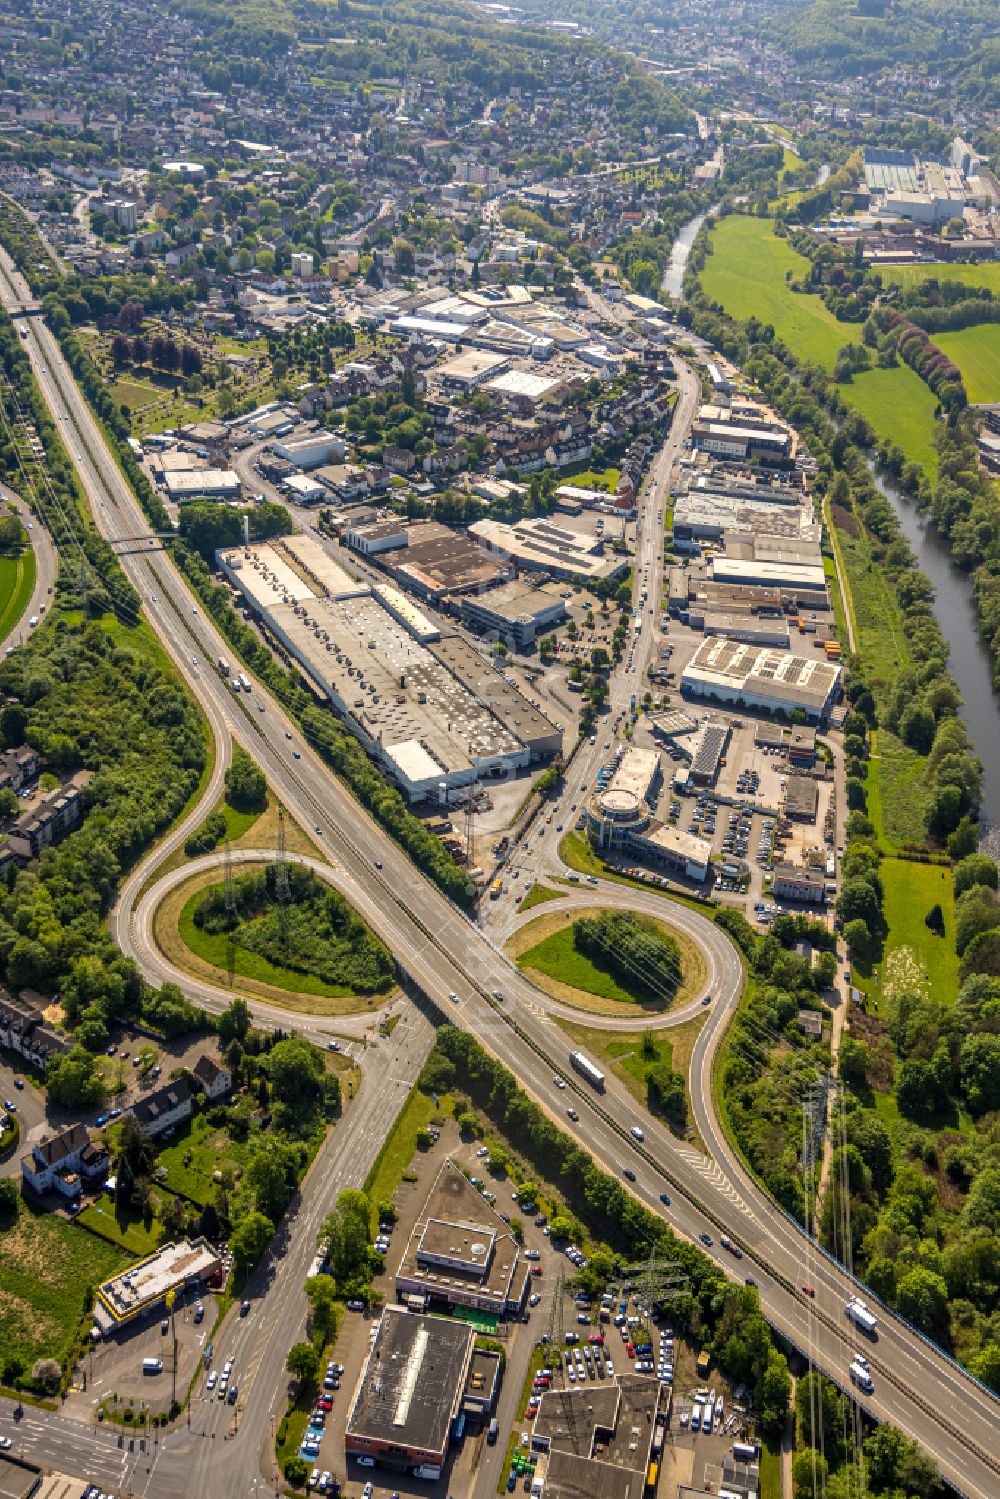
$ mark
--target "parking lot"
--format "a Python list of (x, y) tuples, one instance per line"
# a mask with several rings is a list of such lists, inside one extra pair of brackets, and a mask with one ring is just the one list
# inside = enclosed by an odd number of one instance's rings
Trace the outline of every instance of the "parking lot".
[(452, 1119), (442, 1125), (439, 1139), (426, 1151), (417, 1150), (410, 1167), (417, 1180), (402, 1182), (393, 1199), (399, 1216), (389, 1238), (385, 1273), (374, 1282), (387, 1304), (394, 1300), (394, 1276), (433, 1181), (447, 1156), (482, 1181), (498, 1213), (520, 1217), (524, 1226), (524, 1248), (534, 1268), (531, 1302), (524, 1322), (501, 1322), (494, 1335), (504, 1346), (505, 1370), (497, 1407), (500, 1436), (495, 1446), (487, 1445), (485, 1425), (468, 1423), (461, 1442), (453, 1447), (449, 1467), (437, 1483), (344, 1463), (344, 1435), (347, 1417), (370, 1349), (377, 1312), (347, 1312), (330, 1358), (344, 1370), (331, 1378), (331, 1388), (320, 1392), (330, 1400), (330, 1410), (324, 1413), (319, 1451), (307, 1457), (320, 1479), (326, 1471), (342, 1485), (342, 1493), (359, 1499), (369, 1481), (377, 1499), (392, 1495), (455, 1496), (471, 1494), (476, 1486), (492, 1490), (498, 1480), (511, 1430), (524, 1421), (525, 1409), (520, 1398), (541, 1338), (560, 1325), (584, 1346), (589, 1335), (577, 1316), (584, 1317), (592, 1335), (609, 1330), (598, 1323), (598, 1308), (578, 1307), (568, 1286), (561, 1285), (561, 1316), (553, 1316), (552, 1302), (561, 1284), (573, 1276), (574, 1267), (546, 1233), (547, 1223), (539, 1212), (531, 1215), (511, 1198), (514, 1190), (507, 1176), (490, 1170), (480, 1141), (462, 1139)]
[[(151, 1416), (168, 1411), (173, 1397), (182, 1402), (192, 1377), (202, 1360), (216, 1321), (216, 1300), (212, 1295), (192, 1293), (176, 1302), (172, 1317), (166, 1317), (167, 1332), (161, 1331), (165, 1314), (158, 1311), (145, 1319), (137, 1330), (93, 1343), (77, 1370), (76, 1383), (67, 1398), (67, 1403), (90, 1413), (100, 1406), (110, 1415), (117, 1409), (131, 1405), (135, 1410), (143, 1401)], [(162, 1361), (162, 1373), (144, 1374), (143, 1365), (148, 1358)], [(204, 1310), (201, 1319), (196, 1321), (196, 1308), (200, 1302)]]

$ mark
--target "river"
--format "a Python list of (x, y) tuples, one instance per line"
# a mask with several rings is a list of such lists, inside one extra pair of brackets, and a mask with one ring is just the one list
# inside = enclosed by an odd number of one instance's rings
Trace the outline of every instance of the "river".
[(995, 834), (1000, 827), (1000, 760), (995, 747), (1000, 744), (1000, 702), (993, 688), (990, 654), (978, 634), (972, 587), (969, 578), (951, 562), (946, 542), (925, 522), (913, 503), (883, 474), (872, 468), (875, 484), (889, 501), (915, 554), (919, 567), (935, 589), (934, 613), (950, 651), (949, 668), (961, 692), (963, 701), (961, 715), (983, 764), (982, 805), (983, 817)]
[(682, 227), (673, 243), (670, 260), (661, 281), (661, 290), (679, 301), (682, 297), (682, 284), (687, 263), (693, 243), (707, 215), (703, 213), (696, 216)]

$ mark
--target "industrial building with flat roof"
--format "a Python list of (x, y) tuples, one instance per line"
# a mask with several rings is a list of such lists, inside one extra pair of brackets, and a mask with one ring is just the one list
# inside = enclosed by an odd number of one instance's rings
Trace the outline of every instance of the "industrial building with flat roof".
[(398, 584), (430, 602), (436, 602), (449, 596), (481, 591), (509, 579), (512, 569), (483, 550), (470, 535), (453, 529), (436, 521), (422, 521), (408, 524), (406, 532), (406, 547), (385, 558), (383, 565), (392, 572)]
[(526, 1302), (530, 1277), (518, 1245), (507, 1224), (450, 1159), (446, 1160), (431, 1188), (396, 1274), (396, 1295), (410, 1307), (470, 1308), (501, 1319), (520, 1314)]
[(241, 487), (239, 476), (233, 470), (189, 467), (164, 472), (163, 485), (169, 498), (179, 502), (208, 497), (226, 499), (234, 499), (240, 497)]
[(333, 461), (341, 462), (346, 454), (346, 445), (343, 439), (323, 430), (307, 436), (274, 443), (272, 450), (275, 455), (303, 470), (308, 470)]
[(798, 708), (813, 722), (823, 719), (839, 695), (842, 671), (835, 663), (776, 649), (756, 647), (720, 637), (704, 639), (681, 675), (681, 692), (686, 696), (716, 699), (723, 702), (789, 714)]
[(568, 580), (578, 577), (591, 583), (625, 574), (630, 566), (627, 556), (611, 551), (602, 538), (575, 531), (545, 517), (519, 520), (514, 526), (488, 519), (473, 522), (468, 533), (489, 550), (512, 560), (520, 570), (544, 572), (553, 577)]
[(678, 497), (675, 503), (673, 522), (674, 541), (680, 543), (718, 542), (728, 532), (741, 532), (767, 534), (811, 541), (819, 546), (821, 532), (811, 509), (801, 505), (793, 506), (779, 505), (765, 499), (749, 499), (716, 491), (697, 490)]
[(93, 1316), (95, 1324), (104, 1335), (161, 1308), (168, 1293), (199, 1286), (213, 1277), (221, 1265), (220, 1256), (204, 1238), (164, 1244), (153, 1254), (98, 1286)]
[(744, 557), (729, 554), (712, 558), (709, 565), (712, 582), (729, 586), (756, 586), (791, 590), (798, 596), (815, 601), (813, 606), (825, 607), (827, 596), (827, 583), (822, 562), (803, 562), (796, 560), (782, 560), (775, 555), (777, 548), (754, 547), (752, 556)]
[[(219, 551), (218, 562), (236, 589), (337, 710), (352, 731), (412, 800), (438, 794), (441, 786), (464, 786), (483, 776), (502, 774), (561, 747), (561, 734), (483, 659), (471, 651), (471, 661), (454, 647), (431, 647), (438, 627), (397, 590), (353, 581), (311, 538), (293, 537), (272, 544)], [(522, 724), (527, 738), (518, 737), (514, 723)]]
[(548, 592), (545, 586), (533, 585), (521, 580), (514, 580), (484, 594), (463, 596), (460, 607), (461, 620), (466, 626), (479, 631), (494, 631), (510, 639), (517, 650), (531, 647), (539, 634), (561, 623), (566, 617), (565, 601), (553, 592)]
[(531, 1435), (531, 1448), (546, 1461), (544, 1492), (546, 1499), (641, 1499), (649, 1479), (662, 1396), (659, 1381), (629, 1372), (603, 1385), (550, 1390), (543, 1395)]
[(348, 1458), (366, 1458), (396, 1471), (415, 1471), (418, 1478), (438, 1478), (443, 1467), (454, 1423), (458, 1416), (474, 1349), (475, 1329), (468, 1323), (437, 1316), (423, 1315), (390, 1306), (382, 1314), (370, 1353), (350, 1407), (345, 1433), (345, 1451)]
[(758, 426), (740, 426), (729, 422), (699, 421), (694, 424), (691, 431), (692, 445), (718, 457), (745, 461), (755, 459), (779, 462), (788, 461), (792, 451), (791, 433)]

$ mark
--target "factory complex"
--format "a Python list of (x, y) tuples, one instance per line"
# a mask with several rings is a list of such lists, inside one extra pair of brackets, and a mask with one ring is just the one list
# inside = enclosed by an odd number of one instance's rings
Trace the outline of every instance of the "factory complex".
[(681, 692), (686, 697), (709, 698), (727, 704), (789, 714), (798, 708), (809, 721), (816, 722), (826, 717), (839, 692), (841, 669), (835, 662), (797, 655), (789, 651), (749, 644), (719, 636), (704, 639), (681, 674)]
[(442, 640), (439, 626), (409, 597), (393, 586), (353, 580), (312, 538), (293, 536), (268, 544), (223, 549), (216, 555), (220, 568), (254, 614), (308, 676), (320, 696), (331, 703), (350, 729), (411, 800), (420, 800), (485, 777), (503, 775), (561, 751), (562, 733), (487, 661), (457, 636)]

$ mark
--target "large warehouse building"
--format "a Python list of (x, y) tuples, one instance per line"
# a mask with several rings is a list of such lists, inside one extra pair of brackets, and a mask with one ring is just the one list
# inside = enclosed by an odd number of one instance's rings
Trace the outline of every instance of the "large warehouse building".
[(741, 643), (718, 636), (704, 639), (681, 676), (681, 692), (686, 697), (709, 698), (746, 707), (788, 714), (799, 708), (813, 722), (824, 718), (839, 695), (842, 671), (839, 666), (830, 661), (796, 655), (791, 652)]
[(559, 751), (561, 733), (475, 652), (461, 653), (451, 641), (438, 641), (438, 627), (408, 598), (393, 588), (352, 580), (313, 539), (295, 535), (267, 545), (219, 551), (219, 565), (250, 608), (299, 664), (368, 750), (412, 800), (439, 795), (441, 788), (464, 786), (480, 778), (501, 775)]
[(469, 1323), (435, 1316), (418, 1315), (390, 1305), (382, 1315), (368, 1360), (354, 1396), (345, 1431), (345, 1455), (426, 1479), (438, 1479), (444, 1466), (450, 1438), (459, 1413), (474, 1346), (475, 1330)]

